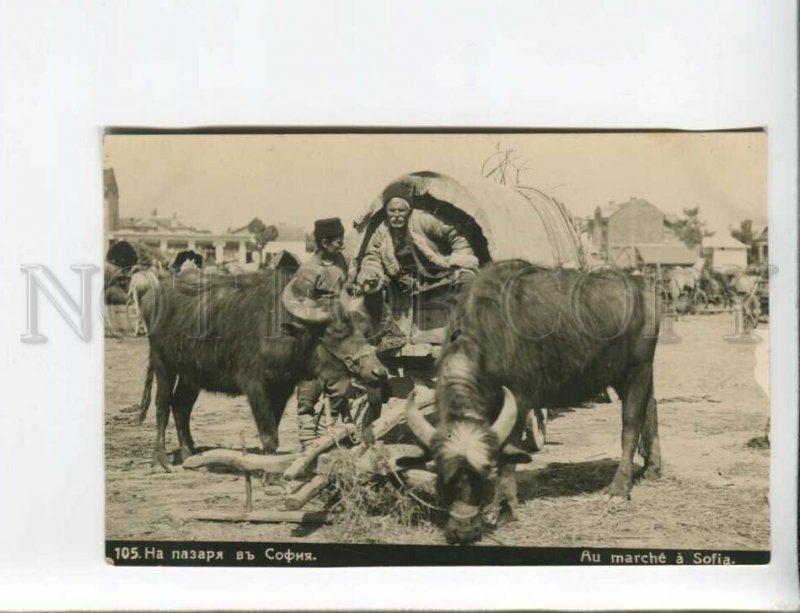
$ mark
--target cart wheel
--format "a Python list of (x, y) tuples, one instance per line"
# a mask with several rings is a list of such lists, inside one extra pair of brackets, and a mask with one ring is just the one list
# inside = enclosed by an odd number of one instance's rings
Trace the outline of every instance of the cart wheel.
[(523, 441), (528, 451), (534, 452), (543, 451), (546, 440), (546, 431), (547, 409), (531, 409), (527, 415)]

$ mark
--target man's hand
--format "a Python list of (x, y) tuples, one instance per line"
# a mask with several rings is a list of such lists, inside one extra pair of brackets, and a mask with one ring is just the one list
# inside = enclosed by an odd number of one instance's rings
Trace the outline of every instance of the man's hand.
[(410, 274), (405, 274), (398, 277), (397, 282), (400, 287), (403, 291), (409, 292), (413, 292), (417, 286), (416, 281)]
[(381, 289), (382, 281), (380, 277), (377, 273), (371, 273), (356, 281), (356, 285), (360, 290), (362, 292), (366, 294), (371, 294), (375, 293)]

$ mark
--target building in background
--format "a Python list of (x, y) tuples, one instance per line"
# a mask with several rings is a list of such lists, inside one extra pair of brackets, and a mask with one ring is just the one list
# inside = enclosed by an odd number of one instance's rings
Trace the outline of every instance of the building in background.
[(104, 188), (104, 226), (107, 232), (115, 230), (119, 227), (119, 192), (113, 168), (105, 168), (103, 172)]
[(229, 263), (236, 263), (247, 269), (256, 269), (260, 264), (261, 258), (252, 233), (212, 233), (207, 230), (198, 229), (185, 223), (176, 216), (169, 218), (160, 218), (156, 216), (157, 211), (153, 211), (153, 216), (141, 218), (120, 218), (119, 228), (107, 233), (108, 246), (117, 241), (137, 242), (159, 249), (171, 261), (180, 251), (191, 250), (201, 255), (205, 265)]
[(608, 263), (618, 268), (629, 269), (640, 269), (647, 266), (652, 267), (693, 266), (698, 260), (700, 256), (681, 243), (645, 243), (615, 248)]
[(769, 262), (768, 235), (768, 227), (765, 227), (753, 240), (752, 248), (754, 261), (753, 263), (759, 266), (767, 266)]
[(137, 242), (161, 251), (168, 261), (172, 261), (177, 253), (187, 250), (195, 251), (202, 256), (205, 264), (236, 263), (246, 269), (257, 269), (261, 261), (261, 255), (257, 247), (252, 233), (244, 232), (211, 233), (209, 230), (199, 229), (184, 222), (176, 215), (169, 217), (159, 217), (157, 210), (153, 210), (149, 217), (123, 217), (119, 215), (120, 205), (119, 200), (120, 196), (113, 168), (105, 168), (104, 173), (104, 191), (106, 242), (106, 248), (119, 241)]
[[(289, 253), (299, 260), (304, 260), (307, 249), (305, 239), (305, 232), (301, 227), (289, 225), (284, 223), (280, 223), (274, 226), (277, 231), (277, 237), (273, 240), (268, 240), (261, 250), (260, 255), (260, 262), (266, 264), (270, 262), (274, 256), (283, 253)], [(246, 225), (233, 230), (229, 230), (230, 235), (252, 237), (257, 242), (257, 237), (250, 229), (255, 219)], [(253, 248), (258, 249), (257, 243)]]
[(277, 240), (269, 242), (264, 246), (263, 255), (266, 262), (280, 252), (287, 252), (292, 254), (301, 260), (305, 260), (305, 257), (307, 250), (305, 241), (297, 241), (281, 240), (280, 238)]
[(311, 250), (307, 243), (306, 236), (311, 230), (298, 225), (292, 225), (284, 223), (277, 223), (278, 234), (278, 238), (265, 246), (264, 251), (265, 257), (271, 257), (283, 251), (292, 254), (302, 261), (306, 260), (309, 253), (314, 252), (313, 245)]
[(632, 197), (628, 201), (620, 203), (609, 202), (607, 206), (597, 207), (593, 216), (582, 220), (583, 232), (587, 246), (596, 258), (621, 268), (639, 268), (646, 265), (683, 266), (695, 264), (699, 256), (699, 251), (691, 250), (682, 242), (673, 228), (676, 218), (665, 214), (646, 199)]
[(728, 273), (745, 270), (748, 264), (748, 253), (749, 247), (731, 236), (729, 232), (717, 232), (712, 236), (703, 238), (702, 253), (708, 263), (715, 272)]

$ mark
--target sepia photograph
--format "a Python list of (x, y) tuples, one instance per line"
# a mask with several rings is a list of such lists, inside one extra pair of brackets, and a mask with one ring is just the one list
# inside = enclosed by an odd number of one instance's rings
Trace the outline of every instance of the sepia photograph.
[(254, 133), (181, 133), (108, 130), (103, 141), (104, 314), (104, 429), (106, 561), (116, 565), (305, 565), (767, 564), (770, 560), (770, 329), (766, 132), (283, 131)]
[(513, 1), (503, 3), (191, 1), (40, 3), (8, 0), (0, 4), (3, 145), (0, 149), (3, 262), (0, 444), (0, 610), (161, 611), (433, 611), (798, 611), (798, 228), (797, 5), (783, 0)]

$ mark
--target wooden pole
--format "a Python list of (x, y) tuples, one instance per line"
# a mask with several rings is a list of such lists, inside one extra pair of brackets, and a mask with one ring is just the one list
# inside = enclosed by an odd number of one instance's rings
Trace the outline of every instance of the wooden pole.
[(297, 458), (295, 454), (262, 455), (256, 454), (242, 454), (241, 452), (228, 449), (213, 449), (200, 454), (194, 455), (184, 461), (183, 468), (192, 470), (209, 466), (226, 466), (243, 472), (262, 471), (269, 473), (281, 473)]
[(294, 493), (289, 495), (284, 498), (284, 506), (287, 511), (295, 511), (300, 509), (322, 490), (329, 483), (329, 477), (326, 475), (316, 475), (298, 490)]
[(307, 481), (299, 480), (286, 481), (284, 485), (286, 495), (287, 494), (292, 494), (296, 492), (307, 483)]
[(247, 513), (225, 512), (214, 512), (210, 511), (188, 515), (187, 519), (203, 521), (234, 522), (271, 523), (323, 524), (331, 523), (332, 514), (325, 512), (261, 510)]
[(248, 513), (253, 510), (252, 501), (252, 480), (250, 472), (245, 472), (245, 490), (246, 494), (245, 511)]

